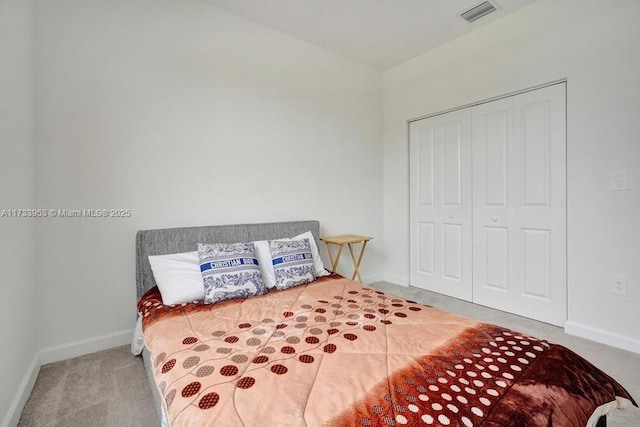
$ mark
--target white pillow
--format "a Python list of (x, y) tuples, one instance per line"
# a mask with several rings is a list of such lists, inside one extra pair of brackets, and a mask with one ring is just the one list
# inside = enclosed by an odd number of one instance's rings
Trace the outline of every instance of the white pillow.
[(274, 288), (276, 283), (275, 274), (272, 262), (271, 252), (269, 244), (269, 241), (265, 240), (260, 241), (254, 241), (255, 254), (256, 254), (260, 267), (263, 277), (263, 281), (267, 289), (271, 289)]
[(321, 259), (315, 239), (310, 231), (295, 236), (290, 240), (297, 240), (308, 239), (310, 243), (310, 247), (313, 258), (316, 277), (328, 276), (330, 274), (325, 268)]
[(134, 332), (132, 339), (131, 346), (131, 350), (132, 354), (137, 356), (141, 354), (145, 346), (144, 342), (144, 338), (142, 330), (142, 316), (138, 313), (135, 327)]
[(156, 283), (160, 291), (164, 304), (169, 305), (185, 303), (204, 299), (204, 287), (202, 275), (200, 271), (200, 265), (197, 251), (165, 255), (150, 256), (148, 257)]

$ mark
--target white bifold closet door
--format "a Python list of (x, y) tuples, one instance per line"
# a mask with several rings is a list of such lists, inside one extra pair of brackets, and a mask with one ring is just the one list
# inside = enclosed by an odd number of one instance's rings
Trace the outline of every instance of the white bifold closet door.
[(411, 178), (410, 182), (411, 200), (410, 215), (411, 243), (411, 285), (470, 301), (472, 296), (472, 243), (471, 130), (471, 110), (465, 109), (410, 123), (410, 140)]
[(565, 84), (558, 84), (474, 107), (472, 113), (473, 167), (473, 302), (554, 324), (563, 326), (566, 319), (566, 120)]
[(563, 325), (566, 318), (566, 118), (565, 87), (563, 83), (417, 121), (410, 123), (410, 284), (414, 286), (558, 325)]

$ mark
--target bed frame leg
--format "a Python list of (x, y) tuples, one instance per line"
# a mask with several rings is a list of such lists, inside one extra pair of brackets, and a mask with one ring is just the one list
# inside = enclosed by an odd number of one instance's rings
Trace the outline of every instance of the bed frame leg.
[(596, 427), (606, 427), (607, 425), (607, 419), (606, 415), (604, 415), (600, 417), (596, 425)]

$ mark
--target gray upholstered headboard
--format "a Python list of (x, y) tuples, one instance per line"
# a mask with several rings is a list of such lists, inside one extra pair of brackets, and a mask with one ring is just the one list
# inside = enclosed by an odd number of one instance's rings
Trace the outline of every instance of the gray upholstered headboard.
[(148, 255), (161, 255), (192, 251), (197, 250), (197, 243), (225, 243), (246, 242), (291, 237), (310, 230), (319, 244), (319, 221), (314, 220), (285, 222), (250, 224), (241, 224), (146, 230), (138, 231), (136, 235), (136, 278), (137, 298), (141, 297), (146, 291), (156, 285), (148, 259)]

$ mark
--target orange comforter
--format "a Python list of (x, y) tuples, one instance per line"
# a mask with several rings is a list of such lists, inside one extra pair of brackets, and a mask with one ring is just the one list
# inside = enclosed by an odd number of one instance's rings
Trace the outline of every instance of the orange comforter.
[(626, 391), (614, 380), (571, 351), (557, 345), (389, 295), (335, 275), (306, 285), (243, 300), (235, 300), (213, 305), (198, 303), (164, 307), (156, 287), (139, 300), (146, 346), (150, 352), (156, 381), (170, 426), (379, 426), (421, 425), (482, 426), (583, 426), (614, 407), (636, 404)]

